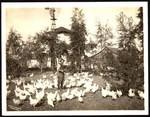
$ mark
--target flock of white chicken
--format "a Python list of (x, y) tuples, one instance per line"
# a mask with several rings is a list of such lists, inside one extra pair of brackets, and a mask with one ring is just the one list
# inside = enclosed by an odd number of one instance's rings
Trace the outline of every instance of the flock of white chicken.
[[(86, 96), (86, 93), (90, 92), (94, 93), (99, 90), (100, 90), (100, 94), (104, 97), (111, 96), (113, 100), (117, 99), (117, 98), (122, 96), (122, 91), (118, 89), (119, 90), (115, 91), (111, 90), (111, 84), (105, 81), (105, 87), (104, 87), (93, 82), (93, 74), (89, 74), (88, 72), (82, 72), (81, 74), (77, 73), (73, 75), (65, 74), (64, 89), (60, 90), (57, 89), (57, 75), (55, 74), (51, 74), (50, 76), (46, 75), (43, 75), (43, 78), (35, 80), (31, 80), (31, 82), (26, 83), (25, 79), (21, 78), (17, 80), (11, 80), (10, 76), (6, 81), (7, 83), (6, 88), (7, 86), (7, 97), (9, 97), (10, 93), (13, 92), (10, 88), (9, 84), (11, 83), (9, 82), (13, 82), (15, 85), (14, 93), (15, 95), (13, 99), (13, 103), (16, 105), (23, 105), (26, 100), (29, 101), (30, 105), (34, 107), (46, 100), (47, 100), (47, 104), (53, 107), (55, 107), (55, 103), (53, 102), (58, 102), (62, 101), (69, 100), (76, 98), (81, 103), (85, 102), (83, 98)], [(131, 88), (128, 92), (128, 96), (131, 97), (135, 96), (135, 91), (132, 89)], [(141, 99), (144, 99), (144, 92), (138, 90), (138, 93)], [(30, 77), (32, 77), (35, 75), (31, 74)], [(50, 77), (53, 79), (48, 79), (48, 77)]]
[[(104, 88), (101, 86), (100, 85), (101, 89), (102, 97), (110, 97), (108, 96), (112, 97), (113, 101), (114, 100), (122, 96), (123, 95), (122, 91), (117, 89), (116, 91), (111, 90), (111, 84), (105, 81), (106, 87), (107, 88)], [(128, 97), (132, 98), (133, 96), (134, 98), (135, 94), (136, 90), (131, 88), (130, 88), (128, 92)], [(144, 99), (144, 92), (139, 90), (137, 90), (137, 92), (140, 98), (143, 99)]]

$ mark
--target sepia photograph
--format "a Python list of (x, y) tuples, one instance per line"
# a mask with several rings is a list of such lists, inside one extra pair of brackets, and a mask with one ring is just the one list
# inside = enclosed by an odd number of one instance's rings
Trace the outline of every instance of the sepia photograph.
[(148, 43), (148, 6), (147, 2), (40, 2), (27, 2), (23, 3), (11, 2), (7, 3), (3, 2), (1, 10), (2, 22), (1, 20), (2, 39), (1, 43), (2, 49), (2, 115), (148, 115), (148, 109), (149, 99), (148, 94)]

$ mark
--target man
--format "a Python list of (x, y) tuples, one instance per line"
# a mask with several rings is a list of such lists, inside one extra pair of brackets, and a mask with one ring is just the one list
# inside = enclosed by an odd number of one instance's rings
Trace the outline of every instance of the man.
[(58, 89), (63, 89), (64, 78), (65, 74), (64, 75), (64, 70), (63, 66), (64, 60), (62, 58), (58, 61), (56, 62), (58, 62), (57, 66), (57, 70), (58, 84)]

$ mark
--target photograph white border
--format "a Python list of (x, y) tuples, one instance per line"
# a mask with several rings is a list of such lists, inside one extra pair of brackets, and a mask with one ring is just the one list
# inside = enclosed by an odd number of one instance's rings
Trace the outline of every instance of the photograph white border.
[[(2, 46), (2, 79), (1, 77), (2, 83), (2, 115), (46, 115), (147, 115), (148, 113), (148, 106), (149, 102), (148, 91), (148, 48), (148, 3), (146, 2), (41, 2), (43, 3), (37, 2), (36, 3), (30, 2), (24, 2), (20, 3), (14, 2), (6, 2), (8, 3), (2, 2), (1, 8), (2, 10), (2, 18), (1, 22), (2, 40), (1, 42)], [(143, 7), (144, 21), (143, 19), (144, 25), (144, 71), (145, 95), (145, 110), (108, 110), (106, 111), (102, 110), (96, 111), (98, 110), (79, 111), (35, 111), (7, 111), (6, 108), (6, 64), (6, 46), (6, 34), (5, 15), (5, 9), (8, 8), (37, 8), (52, 7), (50, 6), (55, 7), (80, 7), (82, 8), (87, 7), (105, 7), (119, 7), (130, 6), (132, 7), (137, 6), (141, 6)]]

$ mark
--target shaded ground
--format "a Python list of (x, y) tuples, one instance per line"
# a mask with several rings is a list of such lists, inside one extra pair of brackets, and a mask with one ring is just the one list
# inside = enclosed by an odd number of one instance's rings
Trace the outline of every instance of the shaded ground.
[[(23, 111), (41, 111), (58, 110), (144, 110), (144, 100), (139, 99), (138, 95), (132, 98), (127, 97), (129, 96), (123, 96), (119, 98), (115, 99), (117, 100), (112, 100), (111, 97), (103, 98), (101, 95), (101, 93), (99, 89), (98, 91), (93, 94), (94, 93), (90, 93), (92, 92), (87, 93), (85, 97), (83, 97), (84, 101), (85, 102), (81, 103), (77, 100), (77, 98), (70, 100), (63, 101), (59, 102), (54, 102), (55, 106), (56, 107), (52, 107), (47, 104), (47, 100), (46, 97), (41, 106), (35, 107), (33, 107), (30, 105), (28, 100), (26, 101), (24, 101), (23, 105), (18, 107), (13, 104), (14, 93), (10, 94), (12, 95), (7, 100), (7, 110), (10, 111), (14, 111), (18, 110)], [(93, 76), (94, 78), (94, 82), (98, 84), (99, 85), (104, 85), (104, 79), (99, 76)], [(42, 74), (38, 74), (40, 75), (35, 75), (31, 78), (34, 80), (39, 79), (37, 78), (42, 78)], [(13, 91), (15, 87), (13, 83), (11, 83), (10, 86), (12, 91)], [(47, 72), (43, 74), (45, 74), (49, 75), (50, 73), (51, 72)], [(29, 81), (32, 79), (30, 78), (26, 78), (27, 81)], [(50, 79), (50, 77), (47, 78)]]

